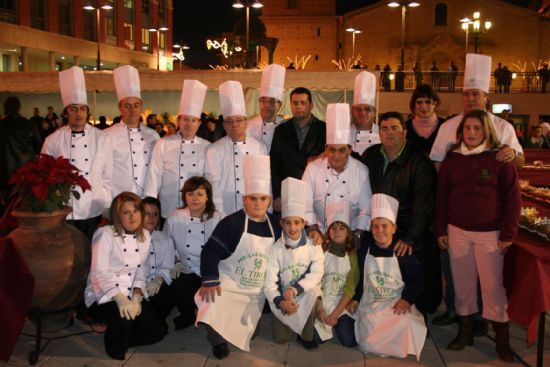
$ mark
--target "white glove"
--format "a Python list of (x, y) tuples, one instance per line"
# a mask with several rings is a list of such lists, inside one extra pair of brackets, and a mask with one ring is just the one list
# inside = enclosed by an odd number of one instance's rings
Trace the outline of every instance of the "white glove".
[(132, 301), (127, 297), (121, 293), (117, 293), (113, 298), (115, 302), (116, 302), (120, 313), (120, 317), (128, 320), (132, 320), (135, 318), (134, 311), (135, 306), (133, 305), (133, 301)]
[(162, 276), (157, 276), (156, 278), (150, 281), (147, 285), (147, 291), (149, 295), (149, 296), (153, 296), (157, 294), (161, 288), (164, 280)]
[(170, 272), (172, 279), (176, 279), (183, 272), (185, 268), (181, 261), (177, 261), (174, 265), (174, 266), (170, 271)]
[(141, 302), (143, 297), (140, 294), (134, 293), (131, 300), (132, 306), (131, 311), (132, 309), (133, 318), (131, 319), (133, 319), (140, 315), (142, 311), (142, 309)]

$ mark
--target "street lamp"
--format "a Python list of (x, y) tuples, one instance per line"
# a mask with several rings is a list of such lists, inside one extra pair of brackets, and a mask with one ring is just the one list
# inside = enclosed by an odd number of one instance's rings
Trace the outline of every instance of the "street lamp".
[(352, 59), (355, 59), (355, 40), (356, 34), (358, 34), (362, 33), (362, 31), (358, 29), (351, 27), (350, 27), (346, 29), (346, 31), (352, 33)]
[(102, 6), (98, 6), (98, 1), (90, 2), (86, 3), (83, 7), (84, 9), (89, 11), (96, 10), (96, 17), (97, 49), (96, 70), (99, 71), (101, 70), (100, 43), (100, 10), (102, 9), (106, 11), (108, 10), (112, 10), (113, 6), (109, 4), (103, 4)]
[(405, 27), (406, 15), (407, 7), (411, 7), (411, 8), (420, 6), (420, 3), (416, 1), (404, 0), (399, 1), (392, 1), (387, 4), (390, 7), (401, 7), (402, 22), (401, 43), (401, 64), (404, 71), (405, 67), (404, 46), (405, 38)]
[(260, 0), (245, 0), (244, 3), (240, 0), (235, 0), (232, 6), (235, 8), (241, 9), (246, 7), (246, 38), (245, 61), (245, 67), (249, 69), (249, 49), (250, 43), (249, 45), (250, 27), (250, 7), (258, 9), (264, 7)]
[(154, 33), (156, 33), (157, 47), (157, 70), (160, 70), (160, 32), (165, 32), (169, 30), (169, 28), (165, 26), (160, 26), (162, 27), (156, 28), (153, 27), (149, 28), (149, 32)]
[(181, 70), (181, 65), (184, 59), (184, 52), (182, 51), (187, 50), (191, 48), (186, 44), (180, 42), (180, 43), (173, 44), (172, 48), (179, 49), (179, 52), (175, 53), (173, 53), (173, 58), (178, 60), (179, 62), (179, 70)]
[(473, 20), (467, 17), (460, 20), (462, 24), (462, 28), (466, 33), (466, 54), (468, 51), (468, 40), (470, 29), (470, 25), (472, 29), (471, 31), (474, 36), (474, 49), (477, 54), (478, 50), (479, 35), (488, 32), (492, 26), (492, 22), (487, 20), (483, 22), (480, 20), (481, 16), (480, 12), (473, 12)]

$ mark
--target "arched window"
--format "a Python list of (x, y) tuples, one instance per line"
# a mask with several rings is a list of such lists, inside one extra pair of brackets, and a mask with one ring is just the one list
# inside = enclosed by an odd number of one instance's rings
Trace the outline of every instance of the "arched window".
[(443, 3), (437, 3), (435, 7), (435, 26), (446, 26), (447, 24), (447, 5)]

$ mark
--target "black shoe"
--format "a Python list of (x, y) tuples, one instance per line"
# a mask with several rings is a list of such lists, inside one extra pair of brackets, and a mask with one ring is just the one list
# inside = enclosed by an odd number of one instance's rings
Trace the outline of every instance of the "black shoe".
[(125, 352), (118, 352), (110, 351), (106, 350), (107, 354), (113, 359), (118, 360), (125, 360)]
[(318, 347), (318, 343), (313, 340), (311, 341), (307, 341), (302, 338), (299, 336), (297, 336), (297, 342), (301, 345), (306, 349), (308, 350), (317, 349)]
[(195, 321), (187, 320), (181, 315), (174, 318), (173, 321), (175, 328), (176, 331), (185, 329), (188, 327), (193, 325)]
[(489, 325), (488, 321), (483, 319), (477, 320), (478, 319), (474, 320), (473, 336), (478, 337), (484, 336), (487, 335), (488, 331)]
[(446, 312), (445, 313), (439, 316), (435, 317), (432, 321), (432, 325), (439, 326), (445, 326), (453, 324), (458, 322), (458, 316), (452, 316)]
[(228, 343), (221, 343), (223, 344), (216, 345), (212, 347), (212, 350), (215, 357), (221, 360), (229, 356), (230, 352), (229, 348), (227, 344)]

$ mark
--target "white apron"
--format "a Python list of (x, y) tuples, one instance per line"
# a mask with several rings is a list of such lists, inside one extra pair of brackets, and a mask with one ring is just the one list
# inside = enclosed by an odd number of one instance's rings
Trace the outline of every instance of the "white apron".
[(274, 242), (274, 232), (268, 217), (267, 219), (272, 237), (262, 237), (248, 233), (248, 215), (245, 219), (244, 231), (234, 253), (226, 259), (221, 261), (219, 265), (221, 288), (221, 296), (216, 295), (215, 302), (203, 302), (197, 291), (195, 295), (195, 302), (198, 308), (196, 323), (204, 323), (209, 325), (228, 342), (245, 351), (249, 351), (249, 343), (262, 313), (265, 297), (262, 291), (266, 272), (267, 260), (267, 255)]
[[(307, 291), (296, 297), (296, 302), (298, 306), (297, 312), (291, 315), (284, 315), (281, 309), (277, 308), (270, 300), (270, 307), (274, 315), (282, 322), (299, 335), (301, 334), (315, 304), (317, 298), (321, 295), (320, 290), (317, 286)], [(311, 264), (311, 260), (308, 264), (304, 264), (300, 267), (294, 266), (291, 264), (283, 264), (287, 270), (279, 273), (281, 288), (284, 290), (293, 284), (297, 283), (300, 278)], [(287, 251), (296, 252), (302, 251), (308, 253), (310, 253), (306, 246), (305, 247)], [(299, 255), (292, 257), (296, 257), (296, 262), (300, 263)]]
[(419, 359), (425, 341), (427, 330), (423, 317), (413, 304), (411, 308), (411, 312), (404, 315), (395, 315), (392, 306), (400, 299), (404, 285), (396, 256), (388, 257), (375, 257), (367, 253), (364, 266), (363, 293), (357, 313), (357, 319), (355, 323), (355, 334), (360, 350), (366, 353), (373, 353), (381, 355), (403, 358), (412, 353)]
[[(323, 306), (327, 316), (332, 313), (337, 306), (344, 294), (343, 290), (347, 276), (351, 268), (348, 255), (347, 254), (343, 257), (339, 257), (327, 252), (325, 253), (324, 268), (325, 271), (322, 280), (322, 296)], [(330, 340), (333, 336), (333, 328), (322, 322), (317, 319), (315, 321), (315, 328), (322, 341)], [(345, 309), (339, 317), (345, 314), (349, 314)]]

